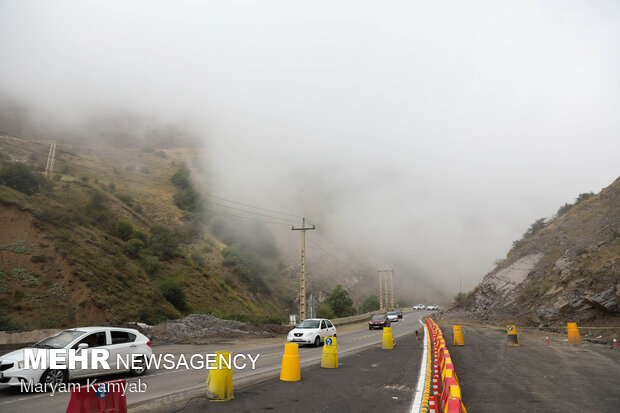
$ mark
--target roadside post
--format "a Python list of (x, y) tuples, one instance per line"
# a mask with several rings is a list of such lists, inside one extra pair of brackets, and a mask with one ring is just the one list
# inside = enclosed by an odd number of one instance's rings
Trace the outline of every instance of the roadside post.
[(326, 368), (338, 368), (338, 350), (337, 341), (336, 337), (327, 337), (324, 344), (322, 356), (321, 367)]

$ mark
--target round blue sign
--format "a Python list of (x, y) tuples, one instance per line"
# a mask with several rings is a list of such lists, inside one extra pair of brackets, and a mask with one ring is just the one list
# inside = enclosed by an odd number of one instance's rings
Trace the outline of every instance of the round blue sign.
[(332, 340), (331, 338), (327, 338), (325, 339), (325, 343), (327, 346), (331, 346), (332, 344)]

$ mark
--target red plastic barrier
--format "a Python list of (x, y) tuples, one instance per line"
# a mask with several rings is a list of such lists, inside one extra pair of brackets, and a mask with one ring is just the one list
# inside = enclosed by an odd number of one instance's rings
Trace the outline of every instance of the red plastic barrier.
[(66, 413), (127, 413), (126, 398), (123, 392), (126, 385), (126, 381), (121, 379), (107, 382), (96, 383), (89, 386), (82, 386), (72, 391), (70, 401)]
[(455, 380), (451, 377), (446, 377), (445, 382), (444, 380), (443, 387), (441, 397), (441, 407), (442, 411), (445, 411), (446, 405), (447, 403), (450, 398), (450, 386), (455, 386), (457, 385)]
[(460, 413), (462, 412), (461, 405), (462, 407), (461, 400), (459, 399), (448, 399), (447, 403), (443, 411), (445, 413)]

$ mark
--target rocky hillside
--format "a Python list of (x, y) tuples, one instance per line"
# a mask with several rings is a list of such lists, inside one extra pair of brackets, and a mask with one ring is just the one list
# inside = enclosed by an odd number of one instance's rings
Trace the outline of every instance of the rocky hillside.
[[(217, 219), (208, 215), (206, 203), (196, 188), (196, 176), (200, 176), (200, 150), (175, 147), (109, 147), (98, 141), (98, 147), (61, 143), (57, 147), (54, 173), (47, 178), (42, 175), (46, 165), (49, 145), (0, 133), (0, 330), (61, 327), (129, 321), (141, 321), (151, 324), (193, 313), (213, 313), (247, 319), (284, 318), (293, 308), (292, 297), (297, 290), (297, 278), (284, 266), (277, 267), (277, 251), (261, 256), (244, 247), (224, 242), (210, 229)], [(219, 233), (227, 232), (224, 220), (218, 225)]]
[(485, 276), (479, 286), (459, 303), (457, 307), (473, 311), (484, 319), (509, 320), (533, 326), (560, 325), (570, 320), (587, 325), (609, 325), (618, 323), (620, 312), (620, 178), (613, 183), (598, 194), (582, 194), (575, 204), (567, 204), (560, 209), (557, 216), (550, 220), (538, 220), (526, 233), (522, 240), (516, 241), (504, 260)]

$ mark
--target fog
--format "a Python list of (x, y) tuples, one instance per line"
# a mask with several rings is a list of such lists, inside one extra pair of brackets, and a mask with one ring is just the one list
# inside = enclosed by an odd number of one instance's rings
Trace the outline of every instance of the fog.
[[(232, 1), (5, 1), (0, 1), (0, 97), (21, 102), (32, 110), (64, 124), (81, 124), (99, 112), (127, 111), (185, 127), (204, 141), (211, 194), (305, 217), (323, 231), (309, 235), (326, 250), (349, 249), (377, 269), (392, 268), (415, 289), (419, 285), (434, 291), (435, 299), (450, 299), (458, 290), (461, 276), (464, 291), (471, 290), (538, 217), (551, 217), (564, 202), (572, 202), (580, 192), (599, 191), (620, 175), (620, 4), (614, 1), (336, 2)], [(299, 233), (277, 226), (274, 231), (297, 248)], [(309, 261), (315, 258), (309, 244)]]

